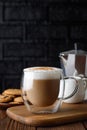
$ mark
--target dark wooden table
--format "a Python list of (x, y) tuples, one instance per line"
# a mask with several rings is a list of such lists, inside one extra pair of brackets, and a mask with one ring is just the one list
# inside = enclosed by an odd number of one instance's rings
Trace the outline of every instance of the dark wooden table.
[(69, 124), (67, 124), (51, 127), (34, 127), (20, 123), (16, 121), (9, 118), (6, 114), (6, 110), (0, 110), (0, 130), (87, 130), (87, 120), (82, 121)]

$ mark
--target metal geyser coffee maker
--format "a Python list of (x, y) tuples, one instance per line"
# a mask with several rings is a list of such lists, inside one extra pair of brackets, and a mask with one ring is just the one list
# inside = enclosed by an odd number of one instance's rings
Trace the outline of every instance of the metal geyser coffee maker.
[(63, 69), (65, 76), (70, 76), (81, 75), (85, 75), (83, 76), (87, 77), (87, 52), (82, 50), (76, 50), (78, 51), (74, 50), (69, 50), (71, 51), (61, 52), (59, 57), (60, 57), (61, 68)]

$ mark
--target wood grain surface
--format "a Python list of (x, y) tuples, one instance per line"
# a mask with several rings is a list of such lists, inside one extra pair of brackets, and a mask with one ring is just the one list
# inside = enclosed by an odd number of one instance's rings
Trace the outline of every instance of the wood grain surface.
[(67, 125), (63, 125), (62, 127), (62, 125), (53, 127), (39, 127), (38, 130), (85, 130), (85, 129), (81, 123), (79, 122), (77, 123)]
[(24, 106), (20, 106), (12, 107), (7, 109), (7, 115), (12, 119), (21, 123), (30, 125), (31, 126), (54, 126), (63, 124), (67, 123), (74, 122), (87, 119), (87, 103), (85, 102), (86, 103), (76, 104), (65, 104), (64, 102), (61, 108), (61, 110), (56, 113), (52, 114), (33, 114), (27, 110), (25, 106), (23, 105)]
[(6, 114), (6, 111), (5, 110), (1, 110), (0, 108), (0, 130), (87, 130), (87, 120), (77, 122), (73, 123), (69, 123), (55, 126), (50, 127), (52, 126), (46, 127), (48, 126), (42, 127), (36, 127), (21, 123), (17, 121), (12, 119), (13, 118), (9, 118)]

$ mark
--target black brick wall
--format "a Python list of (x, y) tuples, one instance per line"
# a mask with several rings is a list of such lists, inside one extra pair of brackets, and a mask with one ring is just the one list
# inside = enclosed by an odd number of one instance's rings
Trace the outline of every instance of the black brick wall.
[(87, 0), (0, 0), (0, 92), (1, 92), (5, 89), (10, 87), (19, 88), (20, 86), (20, 82), (22, 71), (23, 68), (31, 66), (43, 66), (41, 65), (60, 67), (60, 64), (58, 56), (60, 52), (75, 48), (74, 47), (74, 43), (77, 42), (78, 44), (78, 49), (82, 49), (87, 51)]

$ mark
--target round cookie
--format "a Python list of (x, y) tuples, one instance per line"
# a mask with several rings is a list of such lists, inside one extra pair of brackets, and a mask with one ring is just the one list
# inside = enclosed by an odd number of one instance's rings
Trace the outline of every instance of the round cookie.
[(7, 95), (0, 95), (0, 103), (6, 103), (12, 101), (13, 98), (11, 96)]
[(23, 100), (21, 96), (19, 97), (14, 98), (14, 102), (23, 103)]
[(3, 94), (6, 95), (13, 95), (17, 96), (21, 95), (21, 89), (8, 89), (4, 91)]
[(15, 105), (24, 104), (20, 102), (16, 102), (12, 101), (13, 102), (9, 102), (9, 104), (14, 105)]

